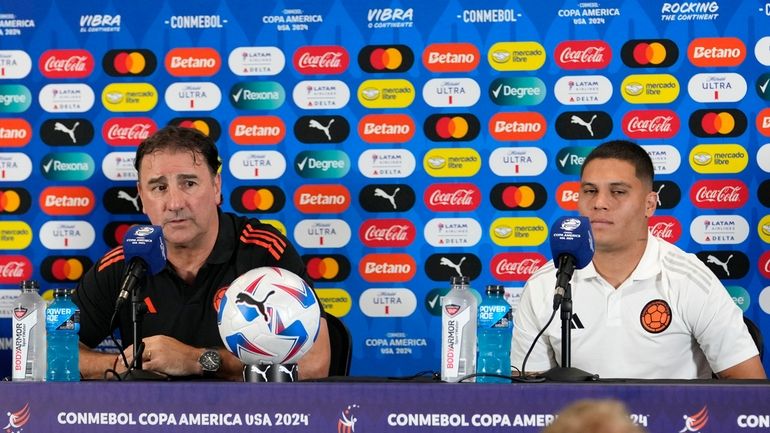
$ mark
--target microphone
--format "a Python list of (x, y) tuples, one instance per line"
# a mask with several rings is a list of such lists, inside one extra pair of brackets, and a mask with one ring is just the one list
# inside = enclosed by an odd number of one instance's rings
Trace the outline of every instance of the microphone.
[(126, 268), (121, 285), (121, 289), (115, 304), (115, 311), (119, 310), (131, 294), (141, 282), (148, 270), (152, 276), (157, 274), (166, 266), (166, 250), (161, 227), (153, 225), (136, 225), (129, 228), (124, 237), (123, 246)]
[(589, 218), (581, 216), (576, 217), (561, 217), (552, 225), (550, 243), (554, 263), (557, 268), (557, 282), (555, 288), (556, 292), (554, 296), (553, 309), (557, 309), (561, 303), (567, 287), (570, 283), (574, 270), (584, 268), (591, 262), (594, 252), (594, 245)]

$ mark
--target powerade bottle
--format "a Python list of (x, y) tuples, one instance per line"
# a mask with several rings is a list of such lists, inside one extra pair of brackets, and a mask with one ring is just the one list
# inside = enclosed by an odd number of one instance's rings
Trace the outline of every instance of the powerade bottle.
[(80, 311), (71, 299), (71, 289), (56, 288), (54, 292), (54, 300), (47, 309), (46, 318), (47, 341), (48, 345), (47, 352), (47, 381), (80, 381), (79, 369), (78, 334), (80, 326)]
[[(510, 356), (512, 332), (512, 318), (511, 307), (504, 298), (504, 287), (500, 285), (488, 285), (486, 289), (486, 297), (479, 307), (478, 320), (478, 358), (477, 369), (479, 373), (490, 373), (507, 376), (511, 375)], [(478, 376), (476, 381), (482, 383), (510, 383), (510, 380), (494, 377)]]
[(441, 299), (442, 313), (442, 328), (441, 379), (448, 382), (456, 382), (463, 377), (476, 372), (476, 349), (477, 301), (469, 286), (469, 278), (465, 276), (460, 277), (454, 276), (451, 280), (451, 290)]
[(21, 292), (14, 302), (13, 306), (12, 327), (12, 381), (44, 381), (46, 374), (46, 344), (45, 313), (47, 304), (40, 295), (38, 282), (33, 280), (26, 280), (21, 282)]

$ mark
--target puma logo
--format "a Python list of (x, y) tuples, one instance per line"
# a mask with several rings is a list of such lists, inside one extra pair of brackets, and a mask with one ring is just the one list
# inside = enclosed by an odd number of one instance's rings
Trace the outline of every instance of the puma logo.
[(440, 265), (447, 266), (453, 268), (457, 272), (458, 276), (463, 276), (463, 274), (461, 270), (461, 266), (464, 261), (467, 259), (464, 255), (457, 264), (453, 263), (452, 261), (445, 257), (440, 258)]
[(571, 123), (576, 124), (578, 124), (586, 128), (592, 137), (594, 136), (594, 133), (592, 129), (592, 124), (598, 115), (594, 114), (589, 122), (584, 121), (583, 119), (576, 115), (572, 115), (571, 118)]
[(707, 259), (707, 263), (714, 264), (721, 267), (725, 272), (725, 273), (729, 278), (730, 274), (730, 273), (727, 266), (729, 262), (732, 258), (734, 254), (730, 254), (726, 261), (723, 262), (716, 257), (712, 255), (708, 255), (706, 261)]
[(75, 129), (79, 126), (79, 122), (75, 122), (71, 129), (67, 127), (67, 126), (57, 121), (54, 125), (54, 130), (62, 132), (69, 136), (73, 144), (78, 144), (75, 136)]
[(265, 303), (269, 297), (276, 292), (272, 289), (265, 297), (263, 300), (259, 301), (252, 297), (249, 293), (245, 292), (238, 293), (236, 300), (236, 304), (241, 303), (253, 306), (255, 306), (263, 317), (266, 322), (270, 321), (269, 320), (265, 307)]
[(379, 188), (376, 188), (374, 192), (374, 196), (384, 198), (388, 200), (391, 204), (393, 208), (393, 209), (397, 209), (397, 204), (396, 206), (395, 198), (396, 194), (400, 191), (400, 187), (397, 187), (394, 191), (392, 195), (387, 194), (385, 191)]
[(329, 141), (333, 140), (332, 139), (330, 132), (330, 128), (335, 119), (331, 118), (333, 119), (330, 119), (327, 125), (325, 126), (321, 124), (321, 123), (314, 119), (309, 120), (309, 127), (313, 128), (318, 129), (324, 132)]

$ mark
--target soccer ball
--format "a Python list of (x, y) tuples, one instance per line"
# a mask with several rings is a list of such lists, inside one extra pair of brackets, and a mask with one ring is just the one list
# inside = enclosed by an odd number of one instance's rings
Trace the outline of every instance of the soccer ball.
[(246, 364), (256, 365), (261, 363), (286, 364), (294, 363), (308, 351), (318, 335), (320, 318), (320, 307), (313, 291), (304, 280), (292, 272), (278, 267), (260, 267), (248, 271), (234, 280), (225, 291), (218, 308), (218, 325), (221, 338), (227, 348)]

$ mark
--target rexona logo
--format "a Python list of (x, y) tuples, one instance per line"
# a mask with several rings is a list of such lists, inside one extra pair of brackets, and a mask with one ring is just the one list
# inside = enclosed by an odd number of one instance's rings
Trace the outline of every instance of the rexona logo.
[(537, 246), (542, 244), (547, 239), (548, 233), (548, 229), (546, 224), (542, 219), (535, 217), (520, 217), (516, 218), (506, 217), (498, 218), (491, 223), (489, 232), (491, 240), (496, 244), (502, 246)]
[(582, 76), (568, 76), (562, 77), (554, 84), (554, 95), (559, 102), (565, 105), (597, 105), (604, 104), (609, 101), (613, 93), (613, 87), (609, 80), (605, 76), (597, 75), (584, 75)]
[(498, 147), (489, 155), (489, 166), (494, 173), (499, 176), (536, 176), (544, 172), (548, 163), (546, 154), (543, 150), (537, 147)]
[(611, 116), (605, 112), (601, 111), (577, 111), (575, 112), (565, 112), (559, 115), (556, 121), (555, 125), (557, 133), (560, 137), (570, 140), (583, 139), (602, 139), (607, 137), (611, 132), (613, 128), (613, 122)]
[(416, 299), (415, 295), (411, 290), (404, 288), (372, 288), (364, 291), (359, 298), (359, 306), (363, 314), (369, 317), (408, 317), (416, 310)]
[(359, 102), (366, 108), (403, 108), (411, 105), (415, 97), (416, 92), (412, 83), (404, 79), (377, 79), (373, 80), (366, 80), (359, 85), (357, 92)]
[(745, 218), (739, 215), (709, 215), (707, 216), (699, 216), (693, 219), (690, 225), (690, 234), (693, 240), (702, 245), (729, 244), (739, 244), (743, 242), (748, 238), (749, 230), (749, 225)]
[(690, 196), (692, 203), (697, 207), (711, 209), (736, 209), (744, 206), (748, 200), (749, 196), (749, 191), (744, 182), (736, 179), (729, 180), (702, 180), (698, 181), (691, 187)]
[(32, 61), (29, 55), (25, 51), (17, 50), (0, 50), (0, 79), (18, 79), (25, 78), (31, 71), (32, 65)]
[(31, 126), (26, 120), (18, 118), (0, 118), (0, 148), (22, 147), (27, 145), (30, 141), (32, 137), (32, 130)]
[(497, 105), (512, 106), (517, 106), (522, 105), (527, 106), (538, 105), (544, 100), (546, 93), (546, 89), (542, 80), (536, 77), (506, 77), (493, 80), (488, 89), (488, 94), (491, 100)]
[(434, 73), (451, 72), (469, 72), (476, 69), (480, 61), (480, 53), (478, 49), (475, 45), (468, 43), (434, 43), (425, 48), (422, 55), (422, 62), (426, 69)]
[(145, 49), (115, 49), (107, 52), (102, 59), (102, 66), (105, 72), (111, 76), (127, 76), (131, 77), (138, 76), (147, 76), (152, 74), (155, 70), (157, 66), (157, 61), (156, 57), (152, 51)]
[(480, 131), (480, 124), (477, 118), (473, 114), (467, 113), (448, 113), (444, 114), (434, 114), (427, 117), (423, 125), (424, 133), (430, 140), (439, 142), (450, 141), (470, 141), (475, 139), (478, 135)]
[(679, 187), (675, 182), (666, 180), (662, 181), (657, 180), (653, 182), (653, 190), (657, 195), (657, 209), (671, 209), (677, 206), (681, 199), (681, 191)]
[(286, 198), (283, 190), (275, 186), (240, 186), (235, 188), (230, 196), (230, 202), (233, 208), (238, 212), (251, 213), (273, 213), (278, 212), (284, 207)]
[(113, 146), (136, 146), (146, 139), (158, 129), (154, 120), (147, 117), (138, 117), (134, 118), (122, 117), (116, 117), (107, 120), (102, 127), (102, 136), (106, 144)]
[(33, 235), (31, 227), (25, 221), (0, 221), (0, 250), (22, 250), (27, 248), (31, 243)]
[(0, 255), (0, 284), (10, 285), (11, 284), (16, 285), (32, 277), (33, 267), (30, 261), (27, 257), (20, 255)]
[(690, 96), (694, 101), (703, 103), (726, 102), (737, 102), (742, 100), (747, 92), (747, 84), (742, 75), (735, 73), (702, 73), (692, 76), (688, 83), (688, 91)]
[(481, 192), (477, 185), (470, 183), (448, 183), (446, 184), (433, 184), (428, 186), (425, 191), (423, 196), (424, 202), (428, 209), (434, 212), (467, 212), (477, 209), (482, 200)]
[(758, 95), (764, 100), (770, 100), (770, 88), (767, 87), (770, 83), (770, 73), (765, 73), (760, 75), (757, 79), (755, 83), (755, 89)]
[(349, 190), (345, 186), (338, 184), (313, 184), (309, 185), (305, 184), (300, 186), (294, 193), (294, 205), (300, 212), (308, 214), (342, 213), (348, 209), (350, 205), (351, 199)]
[(40, 207), (43, 212), (49, 215), (59, 216), (63, 215), (74, 216), (79, 216), (86, 215), (92, 212), (95, 206), (95, 197), (93, 191), (85, 187), (80, 186), (64, 187), (51, 186), (46, 188), (40, 193), (39, 202)]
[(359, 66), (363, 71), (371, 73), (383, 73), (406, 72), (411, 68), (414, 62), (414, 55), (411, 49), (405, 45), (370, 45), (362, 48), (358, 55), (358, 60)]
[(293, 236), (295, 240), (301, 247), (308, 248), (341, 248), (345, 246), (349, 243), (351, 236), (351, 231), (349, 225), (344, 220), (338, 219), (306, 219), (298, 222), (294, 227)]
[(410, 176), (414, 171), (416, 167), (416, 161), (414, 156), (408, 149), (373, 149), (364, 151), (359, 157), (358, 162), (358, 169), (361, 174), (369, 178), (405, 178)]
[(370, 282), (404, 282), (412, 279), (416, 273), (417, 267), (413, 257), (407, 254), (399, 253), (389, 253), (387, 254), (367, 254), (359, 261), (359, 273), (364, 280)]
[(559, 150), (556, 156), (556, 166), (559, 171), (564, 174), (575, 175), (579, 174), (584, 161), (587, 156), (593, 149), (593, 147), (581, 146), (569, 146), (571, 147), (566, 147)]
[(612, 51), (609, 45), (605, 41), (597, 40), (585, 40), (581, 41), (566, 41), (559, 43), (555, 49), (554, 58), (558, 66), (567, 70), (602, 69), (608, 66), (612, 58)]
[(660, 104), (673, 102), (678, 97), (680, 89), (679, 83), (673, 75), (667, 74), (634, 74), (625, 78), (621, 84), (621, 94), (626, 101), (633, 104)]
[(572, 211), (577, 210), (578, 199), (581, 188), (579, 182), (575, 181), (563, 182), (558, 186), (555, 195), (557, 204), (563, 209)]
[(41, 265), (41, 274), (46, 281), (54, 283), (62, 282), (67, 283), (78, 282), (85, 272), (92, 267), (93, 263), (89, 257), (80, 255), (72, 256), (58, 256), (49, 256), (44, 259)]
[(10, 215), (23, 214), (27, 212), (31, 206), (31, 196), (27, 190), (20, 188), (7, 188), (5, 189), (0, 189), (0, 214), (5, 215)]
[(350, 160), (348, 156), (344, 151), (338, 150), (321, 150), (319, 151), (302, 151), (295, 157), (294, 166), (297, 173), (304, 178), (335, 179), (344, 177), (350, 171)]
[(280, 107), (286, 99), (286, 93), (280, 83), (273, 81), (247, 81), (234, 84), (230, 91), (230, 101), (234, 107), (243, 110), (274, 110)]
[(216, 142), (219, 138), (221, 134), (221, 128), (219, 123), (216, 119), (209, 117), (178, 117), (170, 120), (167, 124), (196, 129)]
[(701, 144), (694, 147), (690, 152), (690, 164), (694, 171), (704, 174), (741, 173), (748, 164), (748, 154), (745, 148), (738, 144)]
[(359, 237), (363, 245), (370, 248), (405, 247), (410, 245), (414, 242), (416, 235), (416, 230), (414, 225), (409, 219), (377, 219), (367, 220), (363, 222), (359, 229)]
[(295, 69), (299, 72), (306, 75), (315, 74), (340, 74), (347, 70), (350, 60), (348, 52), (344, 47), (337, 45), (331, 46), (306, 46), (298, 48), (293, 55), (293, 61)]
[(106, 155), (102, 161), (102, 171), (107, 179), (118, 181), (135, 181), (138, 179), (137, 172), (134, 166), (135, 158), (135, 152), (111, 152)]
[(672, 41), (668, 39), (649, 39), (647, 40), (630, 40), (624, 44), (621, 50), (621, 59), (625, 65), (634, 68), (655, 68), (668, 67), (672, 65), (678, 60), (679, 50), (676, 44)]
[(189, 77), (212, 76), (218, 72), (222, 63), (219, 54), (215, 49), (206, 47), (198, 48), (190, 48), (182, 47), (172, 49), (166, 54), (165, 61), (165, 68), (170, 75), (177, 77)]
[[(87, 84), (48, 84), (41, 89), (38, 96), (38, 102), (45, 111), (53, 113), (78, 113), (85, 112), (91, 109), (95, 101), (95, 96), (93, 90)], [(7, 98), (8, 93), (4, 92), (0, 88), (0, 94), (4, 94), (3, 101)]]
[(449, 281), (452, 276), (468, 276), (470, 280), (475, 280), (481, 274), (482, 266), (480, 259), (476, 255), (469, 253), (446, 253), (444, 254), (432, 254), (426, 260), (424, 266), (426, 275), (432, 280), (444, 282)]
[(260, 179), (260, 180), (280, 178), (286, 172), (286, 161), (282, 153), (275, 151), (238, 151), (233, 154), (228, 162), (229, 170), (237, 179), (246, 180)]
[(732, 250), (724, 250), (720, 251), (702, 251), (695, 254), (719, 279), (738, 279), (742, 278), (748, 273), (750, 266), (750, 262), (748, 256), (743, 252)]
[(623, 131), (629, 138), (636, 139), (665, 139), (674, 137), (679, 132), (680, 126), (680, 119), (676, 112), (669, 110), (632, 110), (625, 114), (622, 121)]
[(480, 87), (476, 81), (470, 78), (437, 78), (427, 81), (422, 90), (422, 94), (423, 98), (428, 105), (439, 108), (444, 107), (467, 107), (475, 105), (479, 100), (481, 93)]
[(546, 53), (545, 49), (540, 43), (531, 41), (525, 41), (523, 42), (498, 42), (491, 46), (487, 54), (488, 60), (491, 67), (498, 71), (531, 71), (539, 69), (543, 66), (546, 58)]
[(677, 242), (681, 236), (682, 232), (681, 224), (674, 216), (664, 216), (654, 215), (648, 219), (648, 231), (654, 236), (672, 243)]
[(0, 154), (0, 182), (5, 182), (24, 181), (32, 174), (32, 162), (27, 154), (18, 152), (4, 152)]
[(89, 144), (94, 136), (94, 130), (93, 126), (89, 120), (84, 118), (71, 118), (65, 119), (61, 118), (59, 119), (48, 119), (40, 126), (40, 137), (46, 144), (54, 146), (81, 146)]
[(280, 143), (284, 138), (286, 128), (281, 118), (276, 116), (242, 116), (234, 118), (231, 123), (229, 129), (230, 138), (237, 144), (241, 145), (276, 144)]
[(106, 190), (102, 197), (102, 202), (106, 210), (112, 214), (140, 214), (142, 211), (142, 204), (136, 186), (122, 186), (120, 187), (112, 187)]
[(319, 282), (336, 282), (343, 281), (348, 278), (351, 268), (349, 259), (343, 255), (339, 254), (327, 254), (325, 255), (315, 254), (302, 255), (302, 259), (306, 266), (308, 276), (314, 281)]
[(476, 245), (481, 240), (482, 234), (482, 230), (480, 224), (476, 219), (468, 218), (435, 218), (428, 221), (424, 226), (423, 235), (428, 244), (435, 247), (467, 247)]
[(47, 78), (84, 78), (90, 75), (93, 71), (95, 63), (93, 57), (90, 52), (82, 49), (56, 49), (43, 52), (39, 59), (38, 65), (41, 73)]
[(228, 65), (230, 69), (235, 75), (244, 76), (271, 76), (276, 75), (284, 69), (285, 65), (285, 57), (283, 53), (279, 48), (270, 46), (256, 47), (238, 47), (232, 50), (228, 57)]
[(57, 180), (80, 181), (87, 180), (93, 175), (95, 168), (95, 163), (92, 157), (86, 153), (78, 152), (63, 152), (59, 153), (50, 153), (44, 156), (40, 162), (40, 166), (43, 176), (49, 180)]
[(493, 206), (499, 210), (537, 210), (543, 207), (547, 201), (547, 194), (545, 189), (542, 185), (535, 183), (501, 183), (494, 186), (490, 192), (490, 200)]
[(342, 142), (348, 138), (350, 131), (350, 126), (347, 120), (343, 116), (335, 115), (319, 115), (315, 116), (303, 116), (297, 119), (294, 125), (294, 135), (301, 143), (338, 143)]
[(26, 86), (17, 84), (4, 84), (0, 86), (0, 113), (20, 113), (25, 111), (30, 107), (32, 100), (31, 94), (29, 90)]
[(689, 44), (688, 51), (688, 57), (691, 63), (698, 67), (731, 67), (740, 65), (745, 59), (747, 51), (745, 45), (740, 39), (733, 37), (715, 37), (711, 38), (696, 38)]
[(413, 119), (409, 116), (405, 114), (369, 114), (362, 117), (358, 124), (358, 133), (360, 138), (367, 143), (404, 143), (409, 141), (413, 138), (415, 130), (415, 124)]
[(472, 148), (433, 148), (428, 151), (423, 160), (423, 166), (425, 170), (430, 176), (437, 177), (472, 177), (481, 169), (481, 158), (478, 152)]
[(707, 109), (701, 109), (692, 113), (689, 120), (689, 127), (693, 134), (699, 137), (736, 137), (742, 135), (745, 131), (747, 127), (747, 119), (745, 115), (742, 111), (735, 109), (723, 109), (719, 110)]
[(652, 161), (655, 174), (672, 174), (677, 170), (681, 164), (681, 156), (678, 149), (670, 145), (643, 145), (642, 147), (646, 150)]
[[(217, 108), (221, 102), (222, 95), (220, 89), (216, 84), (209, 82), (182, 82), (178, 83), (172, 83), (166, 90), (164, 97), (166, 103), (172, 110), (179, 111), (211, 111)], [(237, 108), (242, 108), (235, 103), (233, 105)]]
[(102, 93), (102, 103), (109, 111), (116, 112), (146, 112), (151, 110), (157, 105), (158, 99), (158, 94), (155, 88), (149, 83), (113, 83), (106, 86)]
[(547, 127), (547, 123), (544, 117), (539, 112), (501, 112), (493, 115), (489, 122), (489, 131), (491, 136), (498, 141), (535, 141), (541, 139), (545, 134)]
[(490, 269), (494, 278), (503, 281), (527, 281), (533, 273), (548, 261), (542, 254), (536, 253), (502, 253), (494, 256), (491, 261), (490, 265)]
[(409, 210), (414, 206), (416, 199), (415, 193), (411, 186), (404, 184), (371, 184), (363, 187), (359, 193), (359, 205), (368, 212), (375, 212), (379, 213), (392, 212), (405, 212)]
[(39, 233), (39, 237), (43, 246), (51, 250), (83, 250), (91, 247), (95, 240), (95, 232), (93, 226), (89, 223), (85, 221), (68, 221), (58, 220), (44, 223), (41, 227)]

